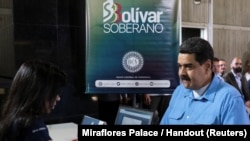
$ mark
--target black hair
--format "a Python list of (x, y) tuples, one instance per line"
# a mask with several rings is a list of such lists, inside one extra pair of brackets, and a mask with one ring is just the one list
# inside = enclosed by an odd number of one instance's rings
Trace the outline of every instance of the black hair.
[(199, 37), (192, 37), (190, 38), (189, 38), (182, 43), (179, 49), (179, 53), (184, 53), (193, 54), (194, 52), (195, 56), (195, 60), (201, 65), (208, 60), (211, 60), (212, 66), (213, 64), (214, 54), (213, 49), (209, 42), (204, 39), (203, 39)]
[[(8, 96), (2, 110), (1, 115), (0, 131), (2, 135), (0, 135), (0, 140), (4, 138), (2, 137), (10, 131), (11, 127), (14, 123), (18, 129), (16, 130), (20, 131), (31, 124), (34, 119), (43, 115), (46, 114), (46, 110), (45, 101), (49, 101), (51, 105), (56, 98), (56, 97), (60, 92), (62, 88), (66, 85), (66, 74), (58, 68), (58, 67), (51, 63), (40, 60), (32, 60), (25, 62), (21, 65), (16, 74), (12, 82)], [(16, 134), (12, 136), (17, 136)]]

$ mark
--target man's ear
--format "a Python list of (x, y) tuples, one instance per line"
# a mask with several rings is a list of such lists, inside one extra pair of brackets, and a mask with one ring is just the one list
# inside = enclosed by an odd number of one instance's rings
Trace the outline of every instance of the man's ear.
[(213, 67), (211, 61), (212, 60), (208, 60), (205, 62), (205, 66), (206, 70), (213, 69)]

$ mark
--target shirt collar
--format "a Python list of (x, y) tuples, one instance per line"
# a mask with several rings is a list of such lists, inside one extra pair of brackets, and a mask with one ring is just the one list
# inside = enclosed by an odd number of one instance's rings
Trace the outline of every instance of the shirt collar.
[[(198, 98), (196, 98), (197, 99), (206, 99), (210, 101), (213, 101), (217, 90), (218, 90), (221, 85), (220, 82), (221, 84), (223, 80), (222, 80), (218, 77), (214, 75), (213, 76), (212, 80), (209, 85), (202, 87), (206, 90), (203, 91), (203, 95)], [(193, 90), (188, 89), (187, 88), (185, 93), (184, 91), (184, 97), (189, 97), (195, 99), (193, 94)]]
[(231, 68), (231, 71), (235, 78), (240, 78), (240, 80), (242, 76), (241, 73), (234, 73), (234, 72)]
[(210, 83), (208, 83), (208, 84), (201, 88), (197, 90), (193, 90), (194, 98), (197, 98), (203, 95), (205, 91), (205, 89), (206, 91)]

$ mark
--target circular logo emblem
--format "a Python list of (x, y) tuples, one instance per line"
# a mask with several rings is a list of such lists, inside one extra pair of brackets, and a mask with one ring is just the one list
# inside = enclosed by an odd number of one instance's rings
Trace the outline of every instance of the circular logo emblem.
[(143, 67), (144, 61), (142, 55), (140, 53), (133, 51), (126, 53), (123, 58), (122, 63), (125, 70), (132, 73), (138, 72)]

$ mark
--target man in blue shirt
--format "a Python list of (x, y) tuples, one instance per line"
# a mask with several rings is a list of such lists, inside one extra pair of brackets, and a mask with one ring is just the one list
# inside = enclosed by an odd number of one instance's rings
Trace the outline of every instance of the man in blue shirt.
[(179, 75), (181, 83), (174, 91), (168, 108), (163, 116), (160, 123), (161, 125), (170, 124), (188, 124), (194, 125), (198, 124), (209, 125), (215, 125), (250, 124), (249, 117), (245, 107), (243, 98), (237, 89), (218, 78), (213, 72), (213, 63), (214, 53), (212, 48), (208, 41), (205, 40), (198, 37), (192, 37), (183, 42), (179, 49), (178, 59)]

